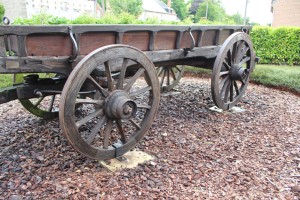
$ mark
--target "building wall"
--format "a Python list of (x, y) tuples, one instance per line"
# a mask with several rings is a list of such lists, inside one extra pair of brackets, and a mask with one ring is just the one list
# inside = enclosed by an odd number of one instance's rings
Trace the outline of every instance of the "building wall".
[(99, 12), (95, 13), (95, 1), (93, 0), (35, 0), (0, 0), (3, 4), (6, 10), (5, 14), (9, 19), (13, 20), (18, 17), (31, 17), (40, 13), (45, 13), (60, 17), (65, 17), (71, 19), (73, 19), (83, 14), (95, 15), (100, 15)]
[(156, 18), (161, 21), (179, 21), (179, 20), (176, 14), (172, 13), (163, 13), (150, 11), (144, 10), (140, 17), (138, 18), (141, 20), (145, 20), (149, 18)]
[(300, 26), (300, 0), (277, 0), (273, 1), (273, 21), (272, 25), (273, 27), (286, 26)]
[(14, 20), (15, 18), (20, 17), (26, 18), (27, 17), (26, 2), (27, 1), (17, 0), (0, 0), (0, 3), (4, 5), (5, 9), (5, 16), (9, 18), (10, 20)]

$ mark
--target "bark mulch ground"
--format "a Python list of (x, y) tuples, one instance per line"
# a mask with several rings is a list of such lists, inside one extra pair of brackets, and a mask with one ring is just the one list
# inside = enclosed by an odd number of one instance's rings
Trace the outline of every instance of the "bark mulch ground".
[(184, 77), (171, 95), (162, 97), (159, 111), (151, 130), (137, 148), (155, 157), (154, 161), (143, 164), (134, 169), (127, 169), (113, 173), (104, 168), (96, 161), (91, 160), (80, 155), (71, 148), (61, 134), (58, 120), (48, 121), (42, 120), (28, 113), (15, 101), (0, 106), (0, 143), (1, 147), (0, 168), (0, 199), (153, 199), (299, 199), (300, 179), (300, 97), (285, 91), (281, 91), (251, 84), (248, 88), (244, 99), (237, 105), (247, 111), (240, 113), (225, 112), (219, 113), (207, 109), (213, 105), (210, 93), (210, 82), (209, 78)]

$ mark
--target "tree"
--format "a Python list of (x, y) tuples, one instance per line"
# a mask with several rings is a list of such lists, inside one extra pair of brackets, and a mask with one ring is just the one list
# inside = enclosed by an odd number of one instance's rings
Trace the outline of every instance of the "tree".
[[(171, 3), (171, 8), (173, 8), (176, 13), (178, 18), (181, 20), (185, 19), (188, 13), (188, 4), (183, 0), (172, 0)], [(163, 0), (164, 3), (167, 4), (168, 0)]]
[(0, 6), (0, 16), (1, 22), (3, 18), (5, 13), (5, 9), (3, 5), (1, 3)]
[[(204, 2), (200, 4), (195, 16), (195, 22), (198, 22), (201, 18), (205, 18), (206, 16), (206, 10), (207, 12), (207, 20), (214, 22), (214, 21), (218, 21), (220, 22), (228, 16), (225, 11), (225, 10), (222, 6), (220, 0), (205, 0)], [(207, 5), (208, 3), (208, 7)]]
[(124, 13), (124, 12), (127, 13), (137, 16), (142, 13), (142, 0), (121, 0), (123, 1), (117, 0), (110, 0), (109, 3), (109, 4), (111, 8), (113, 13), (117, 14)]
[(198, 9), (200, 3), (201, 3), (205, 0), (192, 0), (190, 9), (189, 10), (190, 14), (195, 15)]
[(229, 17), (233, 20), (233, 22), (236, 24), (242, 25), (244, 22), (244, 20), (242, 16), (238, 13), (235, 14)]

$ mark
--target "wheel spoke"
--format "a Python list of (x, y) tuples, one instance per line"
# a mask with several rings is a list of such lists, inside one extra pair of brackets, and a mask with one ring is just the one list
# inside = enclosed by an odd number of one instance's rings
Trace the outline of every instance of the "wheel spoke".
[(243, 48), (239, 54), (238, 54), (237, 58), (237, 62), (240, 62), (241, 61), (243, 57), (250, 48), (248, 46), (247, 48)]
[(236, 63), (235, 59), (237, 54), (237, 45), (238, 47), (237, 43), (239, 42), (235, 43), (234, 42), (232, 49), (232, 63), (235, 64)]
[(127, 66), (129, 59), (125, 58), (123, 61), (122, 67), (121, 68), (121, 72), (119, 76), (119, 78), (117, 84), (117, 89), (123, 89), (124, 79), (125, 79), (125, 75), (127, 68)]
[(76, 127), (78, 128), (80, 127), (92, 119), (101, 115), (103, 115), (103, 110), (101, 109), (99, 110), (97, 110), (97, 111), (90, 114), (80, 120), (76, 122)]
[(140, 126), (135, 120), (131, 119), (129, 120), (136, 129), (140, 130), (142, 128)]
[(181, 72), (181, 69), (177, 66), (175, 66), (176, 69), (180, 72)]
[(157, 71), (157, 75), (160, 76), (164, 70), (164, 67), (159, 67)]
[(98, 89), (103, 97), (109, 96), (108, 95), (109, 93), (96, 82), (94, 78), (90, 75), (86, 78), (91, 81), (94, 86)]
[(124, 143), (126, 143), (126, 137), (124, 131), (122, 127), (122, 123), (121, 119), (117, 120), (116, 119), (116, 123), (118, 131), (121, 136), (121, 141)]
[(234, 95), (233, 88), (233, 84), (231, 80), (230, 85), (230, 102), (234, 101), (233, 100)]
[(114, 90), (114, 79), (112, 78), (111, 69), (111, 68), (108, 61), (106, 62), (104, 62), (106, 74), (107, 79), (108, 83), (108, 89), (110, 92)]
[(170, 85), (170, 70), (168, 66), (167, 71), (167, 85)]
[(225, 76), (227, 77), (222, 78), (221, 83), (220, 81), (219, 86), (221, 86), (221, 88), (223, 88), (225, 83), (229, 78), (229, 76)]
[(124, 90), (128, 92), (132, 86), (140, 76), (144, 73), (145, 69), (144, 68), (140, 68), (136, 73), (129, 81), (126, 85), (124, 89)]
[(236, 93), (238, 96), (240, 94), (238, 86), (236, 82), (237, 81), (234, 81), (234, 85)]
[(233, 63), (232, 60), (232, 49), (230, 48), (227, 52), (227, 62), (230, 67)]
[(176, 77), (176, 76), (174, 72), (174, 68), (172, 68), (174, 67), (170, 68), (171, 74), (173, 78), (173, 79), (175, 82), (177, 78)]
[(103, 147), (104, 149), (108, 149), (109, 140), (111, 136), (111, 133), (113, 124), (113, 120), (109, 119), (108, 119), (105, 130), (104, 137), (104, 142)]
[(103, 125), (106, 121), (107, 120), (106, 116), (102, 116), (99, 120), (96, 125), (92, 130), (86, 141), (89, 144), (91, 144), (94, 139), (96, 136), (98, 132)]
[(166, 74), (166, 70), (164, 66), (163, 75), (163, 76), (161, 80), (160, 86), (162, 87), (164, 83), (164, 81)]
[(151, 106), (150, 105), (142, 104), (138, 104), (137, 107), (139, 108), (146, 109), (150, 110), (151, 108)]
[(227, 103), (228, 99), (228, 96), (230, 92), (229, 90), (231, 85), (231, 82), (229, 78), (224, 85), (224, 88), (223, 86), (221, 93), (223, 97), (223, 93), (225, 92), (224, 98), (224, 102)]
[(229, 71), (224, 71), (220, 72), (220, 77), (225, 76), (223, 75), (228, 75), (229, 73)]
[[(239, 43), (237, 50), (237, 55), (234, 57), (236, 57), (236, 61), (238, 61), (235, 63), (239, 63), (241, 61), (239, 60), (243, 57), (241, 57), (240, 56), (241, 55), (242, 51), (242, 50), (245, 46), (245, 42), (244, 41), (240, 41), (240, 45)], [(240, 57), (241, 58), (240, 59), (238, 59), (239, 57)]]
[(151, 86), (147, 86), (147, 87), (141, 89), (133, 92), (129, 94), (131, 98), (135, 98), (135, 97), (148, 91), (152, 90), (152, 87)]
[(229, 70), (231, 69), (229, 68), (231, 68), (229, 64), (224, 60), (224, 62), (223, 62), (225, 67)]
[(75, 104), (91, 104), (102, 105), (104, 102), (104, 100), (100, 100), (88, 99), (76, 99)]
[(49, 108), (48, 107), (48, 112), (51, 112), (53, 108), (54, 103), (56, 95), (53, 95), (51, 98), (51, 100)]
[(38, 102), (36, 102), (32, 105), (35, 107), (39, 106), (39, 105), (43, 100), (45, 97), (38, 97), (40, 98), (36, 101)]
[(240, 61), (239, 65), (241, 66), (242, 65), (250, 60), (250, 57), (246, 56), (248, 57), (246, 57)]

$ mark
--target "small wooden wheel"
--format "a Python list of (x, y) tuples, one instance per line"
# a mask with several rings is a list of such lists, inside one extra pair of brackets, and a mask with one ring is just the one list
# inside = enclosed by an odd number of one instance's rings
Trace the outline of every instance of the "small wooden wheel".
[[(61, 96), (60, 107), (60, 124), (64, 134), (71, 145), (78, 151), (88, 157), (99, 160), (111, 159), (122, 155), (134, 147), (144, 136), (151, 126), (158, 108), (160, 96), (159, 84), (154, 65), (143, 52), (133, 47), (122, 45), (112, 45), (100, 48), (92, 52), (79, 62), (70, 75), (65, 85)], [(79, 92), (87, 94), (85, 99), (78, 99)], [(82, 105), (79, 111), (74, 108), (78, 103)]]
[[(43, 97), (28, 99), (19, 99), (19, 101), (24, 108), (32, 114), (43, 119), (47, 119), (49, 120), (54, 119), (58, 117), (58, 110), (59, 102), (57, 96), (58, 95), (53, 95), (49, 96)], [(15, 74), (14, 77), (14, 83), (22, 83), (24, 82), (23, 75), (24, 74)], [(43, 77), (46, 78), (52, 78), (56, 76), (55, 74), (44, 74)]]
[(157, 68), (157, 72), (161, 89), (161, 91), (165, 92), (168, 91), (172, 90), (179, 82), (184, 73), (184, 66), (180, 65), (174, 66), (162, 66)]
[(231, 108), (236, 105), (243, 95), (249, 82), (250, 75), (253, 70), (255, 63), (255, 54), (253, 50), (253, 46), (251, 41), (249, 37), (246, 33), (241, 32), (237, 32), (228, 37), (222, 46), (217, 56), (214, 64), (211, 83), (212, 97), (216, 105), (221, 109), (226, 110)]

